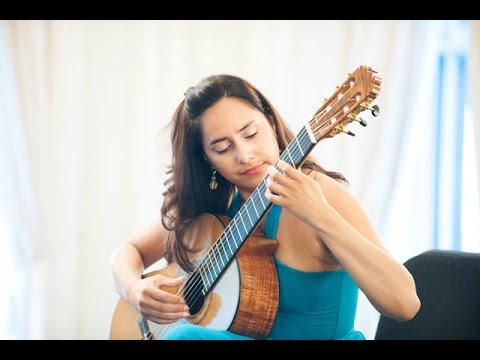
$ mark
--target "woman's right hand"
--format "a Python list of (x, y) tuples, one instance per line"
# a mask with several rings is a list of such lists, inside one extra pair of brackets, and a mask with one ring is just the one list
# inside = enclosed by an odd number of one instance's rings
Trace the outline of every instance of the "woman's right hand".
[(179, 287), (184, 281), (184, 277), (174, 278), (170, 278), (160, 274), (138, 280), (131, 286), (127, 300), (131, 303), (140, 314), (146, 318), (159, 324), (167, 324), (172, 323), (180, 319), (189, 316), (189, 309), (182, 297), (170, 293), (160, 288), (165, 287)]

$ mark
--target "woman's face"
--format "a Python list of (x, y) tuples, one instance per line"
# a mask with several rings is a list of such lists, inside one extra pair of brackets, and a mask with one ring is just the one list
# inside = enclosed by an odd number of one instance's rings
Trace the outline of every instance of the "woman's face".
[(268, 165), (275, 163), (279, 156), (279, 148), (273, 127), (263, 114), (241, 99), (231, 97), (220, 100), (204, 112), (200, 120), (203, 148), (207, 159), (227, 180), (236, 185), (244, 199), (250, 195), (266, 174)]

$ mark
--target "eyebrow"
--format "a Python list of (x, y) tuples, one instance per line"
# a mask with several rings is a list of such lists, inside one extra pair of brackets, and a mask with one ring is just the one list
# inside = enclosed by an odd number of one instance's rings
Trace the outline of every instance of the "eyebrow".
[[(226, 137), (221, 137), (223, 138), (216, 139), (210, 142), (209, 145), (210, 146), (211, 146), (222, 141), (226, 140)], [(236, 132), (239, 133), (241, 132), (250, 126), (251, 124), (255, 122), (255, 120), (252, 120), (245, 125), (239, 130)]]

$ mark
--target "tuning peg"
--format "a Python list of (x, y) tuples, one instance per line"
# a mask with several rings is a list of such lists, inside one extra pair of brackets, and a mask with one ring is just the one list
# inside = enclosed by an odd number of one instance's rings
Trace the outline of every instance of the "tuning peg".
[(356, 135), (352, 132), (348, 130), (344, 130), (344, 129), (339, 127), (335, 127), (336, 130), (337, 128), (337, 130), (353, 137), (354, 136)]
[(376, 117), (380, 114), (380, 110), (378, 106), (378, 105), (369, 106), (369, 104), (363, 103), (360, 105), (365, 109), (367, 109), (371, 111), (372, 115)]
[(368, 123), (367, 122), (367, 121), (362, 118), (359, 117), (355, 119), (363, 126), (366, 127)]
[(360, 116), (351, 115), (352, 114), (348, 115), (349, 118), (360, 123), (362, 126), (366, 127), (368, 123), (367, 122), (367, 121), (362, 118), (358, 117)]

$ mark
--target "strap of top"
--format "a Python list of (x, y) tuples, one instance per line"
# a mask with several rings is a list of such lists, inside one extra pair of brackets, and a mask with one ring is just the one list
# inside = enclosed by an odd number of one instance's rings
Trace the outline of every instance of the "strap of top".
[[(273, 205), (267, 215), (265, 227), (265, 238), (276, 238), (277, 234), (279, 221), (282, 209), (282, 207), (278, 205)], [(242, 203), (242, 199), (240, 193), (237, 191), (228, 210), (227, 211), (227, 215), (231, 218), (233, 218), (240, 208)]]
[(276, 238), (277, 234), (279, 221), (282, 209), (282, 207), (278, 205), (273, 205), (270, 210), (267, 216), (265, 227), (265, 236), (268, 238)]

